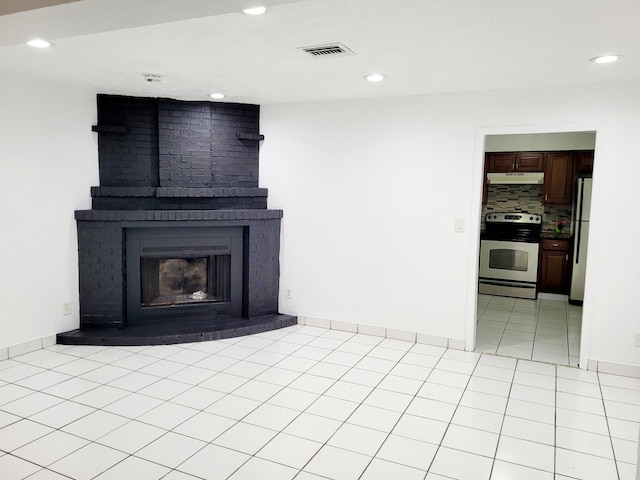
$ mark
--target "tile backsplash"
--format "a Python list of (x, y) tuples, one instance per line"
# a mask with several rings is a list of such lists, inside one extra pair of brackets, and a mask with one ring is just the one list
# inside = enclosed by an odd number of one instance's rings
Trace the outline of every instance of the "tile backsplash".
[(555, 230), (555, 222), (556, 218), (566, 220), (567, 225), (564, 230), (568, 234), (570, 227), (572, 205), (543, 205), (542, 201), (543, 195), (543, 185), (536, 185), (488, 185), (487, 204), (483, 206), (482, 227), (484, 227), (484, 219), (487, 213), (494, 212), (524, 212), (542, 215), (543, 221), (542, 228), (543, 232), (551, 232)]

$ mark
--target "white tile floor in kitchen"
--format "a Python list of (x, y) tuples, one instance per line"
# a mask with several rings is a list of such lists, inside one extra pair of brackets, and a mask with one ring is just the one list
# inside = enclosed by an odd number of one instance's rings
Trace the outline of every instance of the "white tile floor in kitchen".
[(582, 307), (572, 305), (565, 301), (540, 299), (532, 300), (478, 294), (477, 311), (476, 351), (563, 365), (578, 366), (579, 359)]
[(547, 479), (634, 480), (640, 417), (640, 379), (585, 371), (571, 367), (431, 346), (307, 326), (298, 325), (271, 332), (214, 342), (148, 347), (55, 346), (0, 362), (0, 476), (1, 480), (124, 479), (340, 480)]

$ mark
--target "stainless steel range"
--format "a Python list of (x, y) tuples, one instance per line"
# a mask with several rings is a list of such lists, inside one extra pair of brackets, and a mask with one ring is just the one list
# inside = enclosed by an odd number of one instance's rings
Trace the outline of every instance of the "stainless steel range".
[(534, 299), (537, 297), (537, 285), (538, 263), (542, 217), (536, 214), (522, 213), (488, 213), (485, 218), (485, 230), (481, 233), (479, 275), (479, 293)]

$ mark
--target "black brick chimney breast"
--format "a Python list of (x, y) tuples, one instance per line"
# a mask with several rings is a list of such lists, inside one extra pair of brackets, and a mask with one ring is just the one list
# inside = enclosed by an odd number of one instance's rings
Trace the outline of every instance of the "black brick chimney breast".
[[(259, 141), (264, 138), (259, 132), (259, 106), (246, 104), (191, 102), (163, 99), (97, 95), (98, 123), (92, 129), (98, 136), (100, 186), (91, 187), (92, 210), (76, 211), (78, 231), (80, 307), (80, 329), (57, 336), (60, 343), (144, 344), (188, 342), (257, 332), (297, 323), (294, 317), (278, 314), (280, 220), (282, 210), (267, 210), (267, 190), (258, 186)], [(241, 265), (242, 277), (231, 283), (243, 289), (232, 298), (241, 298), (242, 303), (227, 310), (220, 308), (215, 317), (207, 318), (201, 305), (190, 304), (165, 306), (162, 315), (148, 315), (156, 320), (130, 322), (127, 316), (127, 297), (140, 297), (132, 294), (131, 278), (127, 276), (127, 262), (137, 262), (128, 269), (138, 271), (140, 259), (127, 254), (127, 245), (140, 231), (145, 238), (164, 230), (172, 235), (159, 235), (158, 243), (171, 236), (165, 249), (178, 258), (184, 257), (177, 242), (183, 236), (187, 245), (182, 251), (193, 251), (224, 240), (215, 240), (231, 228), (242, 233), (242, 242), (235, 241), (234, 254)], [(236, 314), (225, 316), (225, 311), (242, 313), (239, 319)]]

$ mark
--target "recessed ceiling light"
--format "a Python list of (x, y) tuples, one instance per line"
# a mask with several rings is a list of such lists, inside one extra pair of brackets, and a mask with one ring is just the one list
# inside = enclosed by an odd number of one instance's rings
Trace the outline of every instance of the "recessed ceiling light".
[(266, 9), (266, 7), (262, 6), (254, 6), (256, 7), (247, 8), (241, 11), (245, 14), (250, 15), (261, 15), (265, 13)]
[(367, 81), (372, 82), (379, 82), (385, 79), (386, 77), (385, 75), (379, 74), (369, 74), (364, 77)]
[(594, 57), (590, 59), (590, 62), (595, 63), (602, 64), (615, 62), (622, 58), (622, 56), (617, 54), (606, 54), (608, 55), (603, 55)]
[(220, 93), (213, 93), (209, 95), (212, 99), (222, 99), (226, 96), (224, 94)]
[(37, 48), (49, 48), (52, 44), (49, 42), (45, 40), (41, 39), (35, 39), (28, 42), (27, 43), (29, 46)]

